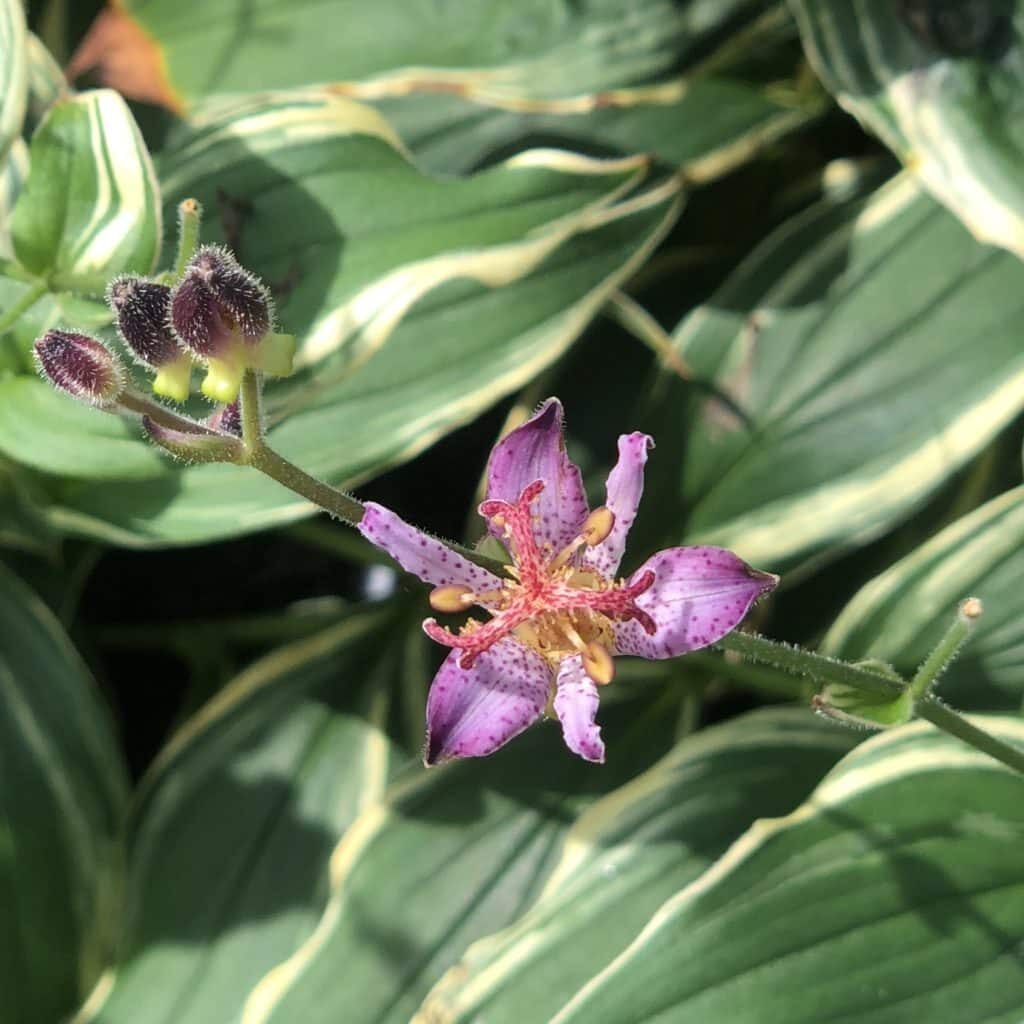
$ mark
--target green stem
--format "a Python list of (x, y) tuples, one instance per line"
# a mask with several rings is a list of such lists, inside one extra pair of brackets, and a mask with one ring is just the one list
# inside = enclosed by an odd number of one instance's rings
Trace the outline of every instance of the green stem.
[(262, 388), (261, 381), (257, 373), (250, 369), (245, 371), (241, 384), (239, 399), (243, 441), (250, 452), (254, 452), (264, 444), (262, 409)]
[(177, 255), (174, 270), (174, 281), (178, 280), (183, 276), (186, 266), (198, 247), (200, 232), (202, 209), (201, 204), (193, 198), (182, 200), (178, 207), (179, 221), (179, 235)]
[[(311, 476), (284, 458), (266, 444), (262, 427), (260, 382), (257, 373), (248, 369), (242, 379), (240, 394), (240, 408), (244, 441), (249, 465), (351, 526), (357, 526), (362, 519), (365, 509), (357, 499)], [(444, 542), (453, 550), (475, 563), (499, 575), (504, 575), (504, 567), (499, 561), (453, 543)]]
[(176, 413), (165, 406), (143, 395), (131, 390), (126, 390), (119, 397), (116, 405), (109, 410), (116, 413), (120, 409), (125, 409), (146, 417), (158, 424), (180, 432), (204, 435), (213, 435), (217, 433), (201, 423)]
[(0, 334), (4, 333), (14, 325), (22, 315), (38, 302), (46, 293), (48, 289), (46, 282), (37, 282), (28, 289), (0, 318)]
[(997, 738), (988, 732), (976, 726), (933, 696), (927, 696), (916, 704), (916, 712), (918, 716), (930, 722), (940, 729), (1018, 772), (1024, 775), (1024, 750)]
[(686, 663), (710, 673), (734, 686), (751, 689), (775, 698), (809, 700), (814, 690), (813, 682), (794, 677), (793, 673), (784, 671), (755, 662), (723, 657), (721, 652), (699, 650), (686, 655)]
[(750, 660), (770, 665), (792, 674), (807, 676), (828, 682), (845, 684), (867, 692), (885, 696), (897, 697), (904, 692), (905, 685), (878, 673), (851, 665), (810, 651), (780, 643), (755, 634), (735, 631), (718, 640), (718, 647), (737, 653)]
[(262, 442), (250, 452), (250, 465), (295, 493), (315, 504), (333, 516), (342, 520), (350, 525), (355, 526), (361, 521), (364, 511), (362, 504), (350, 496), (316, 479), (285, 459)]
[(955, 619), (939, 642), (919, 668), (910, 683), (910, 690), (915, 701), (919, 701), (927, 695), (933, 683), (955, 657), (972, 632), (974, 624), (981, 615), (981, 602), (974, 598), (969, 598), (961, 603)]

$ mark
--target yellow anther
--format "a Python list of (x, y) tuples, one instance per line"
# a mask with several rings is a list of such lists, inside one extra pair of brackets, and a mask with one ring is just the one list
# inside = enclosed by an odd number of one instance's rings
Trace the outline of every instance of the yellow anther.
[(477, 595), (469, 588), (462, 585), (445, 585), (434, 588), (429, 594), (429, 604), (436, 611), (442, 613), (456, 613), (464, 611), (469, 607), (477, 602)]
[(568, 564), (573, 555), (583, 546), (592, 546), (602, 543), (610, 534), (614, 526), (615, 520), (614, 513), (605, 506), (601, 506), (591, 513), (583, 525), (579, 534), (567, 545), (563, 548), (550, 564), (549, 569), (553, 571), (561, 568)]
[(606, 506), (600, 506), (591, 512), (580, 531), (580, 535), (587, 546), (595, 546), (606, 540), (614, 528), (615, 522), (615, 514)]
[(614, 664), (613, 659), (608, 650), (597, 641), (587, 644), (582, 652), (582, 659), (584, 670), (593, 682), (602, 686), (611, 683), (614, 677)]

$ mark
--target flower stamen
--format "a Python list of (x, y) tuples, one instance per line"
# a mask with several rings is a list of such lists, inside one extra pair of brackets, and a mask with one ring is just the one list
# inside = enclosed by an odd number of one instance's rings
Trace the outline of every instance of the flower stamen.
[(470, 588), (462, 585), (445, 585), (436, 587), (430, 592), (428, 600), (431, 607), (437, 612), (451, 614), (460, 612), (477, 603), (477, 596)]
[(588, 676), (595, 684), (602, 686), (610, 684), (614, 677), (614, 663), (610, 652), (600, 642), (594, 641), (585, 646), (582, 656), (582, 661), (584, 670)]
[(606, 506), (601, 506), (590, 513), (579, 533), (550, 563), (550, 570), (556, 570), (566, 566), (579, 549), (585, 546), (595, 546), (603, 542), (610, 534), (614, 527), (615, 519), (614, 513)]

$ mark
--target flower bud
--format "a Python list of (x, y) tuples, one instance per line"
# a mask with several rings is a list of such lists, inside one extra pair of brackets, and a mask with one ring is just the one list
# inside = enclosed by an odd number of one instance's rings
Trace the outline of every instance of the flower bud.
[(893, 693), (871, 692), (843, 683), (831, 682), (812, 698), (812, 707), (822, 715), (855, 727), (879, 729), (889, 728), (906, 723), (913, 717), (914, 705), (914, 695), (899, 675), (890, 665), (875, 659), (869, 659), (856, 663), (856, 667), (868, 669), (904, 687), (902, 691)]
[(217, 431), (239, 437), (243, 436), (241, 414), (239, 402), (236, 401), (223, 406), (207, 419), (207, 425)]
[(189, 396), (192, 361), (181, 347), (170, 326), (170, 287), (130, 275), (123, 275), (113, 280), (107, 289), (107, 301), (116, 317), (120, 334), (126, 346), (140, 363), (158, 372), (153, 384), (153, 392), (183, 402)]
[(228, 250), (218, 246), (208, 245), (200, 247), (187, 265), (182, 279), (171, 294), (171, 318), (174, 330), (185, 345), (202, 357), (221, 357), (233, 342), (242, 341), (254, 345), (269, 332), (272, 318), (268, 292), (254, 275), (243, 269)]
[(229, 251), (219, 246), (208, 245), (200, 248), (188, 263), (181, 281), (170, 293), (171, 325), (181, 342), (207, 365), (208, 373), (202, 384), (203, 394), (216, 401), (231, 403), (237, 398), (242, 377), (248, 368), (279, 377), (291, 374), (295, 347), (295, 337), (272, 332), (272, 305), (268, 292), (255, 276), (242, 268)]
[(117, 357), (99, 341), (86, 335), (58, 330), (51, 330), (36, 341), (34, 348), (36, 359), (41, 372), (54, 386), (75, 398), (104, 408), (115, 404), (124, 389), (124, 369)]

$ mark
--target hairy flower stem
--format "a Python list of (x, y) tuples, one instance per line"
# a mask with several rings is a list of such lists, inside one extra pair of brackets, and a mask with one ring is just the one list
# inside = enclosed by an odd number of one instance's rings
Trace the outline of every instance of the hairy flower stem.
[(909, 685), (914, 699), (919, 701), (926, 696), (934, 683), (955, 657), (972, 632), (974, 625), (983, 612), (981, 602), (975, 598), (969, 598), (962, 602), (955, 619), (934, 649), (918, 669)]
[(928, 721), (940, 729), (1016, 771), (1024, 776), (1024, 750), (1000, 739), (980, 728), (933, 696), (927, 696), (917, 702), (915, 709), (918, 716)]
[(139, 415), (147, 417), (155, 423), (185, 433), (208, 435), (216, 433), (203, 424), (178, 414), (159, 403), (128, 388), (118, 397), (116, 405), (108, 411), (115, 412), (122, 410), (128, 410)]
[(717, 646), (753, 661), (767, 664), (794, 674), (808, 676), (825, 683), (845, 684), (879, 696), (898, 697), (910, 687), (916, 699), (915, 713), (938, 728), (1024, 775), (1024, 751), (979, 728), (958, 713), (927, 693), (927, 689), (961, 647), (971, 629), (971, 621), (980, 615), (980, 604), (969, 598), (961, 606), (957, 621), (915, 675), (913, 684), (901, 683), (872, 671), (793, 646), (782, 644), (754, 634), (735, 631), (721, 639)]
[[(355, 526), (363, 519), (364, 507), (358, 500), (304, 472), (268, 446), (262, 433), (261, 400), (261, 381), (254, 371), (248, 370), (243, 377), (240, 393), (240, 407), (244, 442), (247, 453), (247, 464), (351, 526)], [(504, 566), (497, 560), (450, 542), (445, 542), (450, 548), (476, 564), (493, 572), (500, 576), (504, 575)]]
[(243, 442), (251, 453), (265, 447), (263, 425), (262, 398), (262, 382), (255, 372), (248, 370), (243, 377), (240, 388), (239, 404)]
[(736, 653), (749, 660), (773, 666), (792, 674), (807, 676), (825, 683), (830, 682), (845, 684), (875, 695), (897, 697), (904, 691), (904, 685), (882, 674), (827, 657), (798, 647), (780, 643), (752, 633), (734, 631), (721, 639), (716, 646)]
[(200, 233), (202, 209), (201, 204), (194, 198), (182, 200), (178, 207), (179, 221), (179, 234), (177, 254), (173, 273), (175, 282), (180, 280), (184, 274), (186, 266), (198, 247)]

